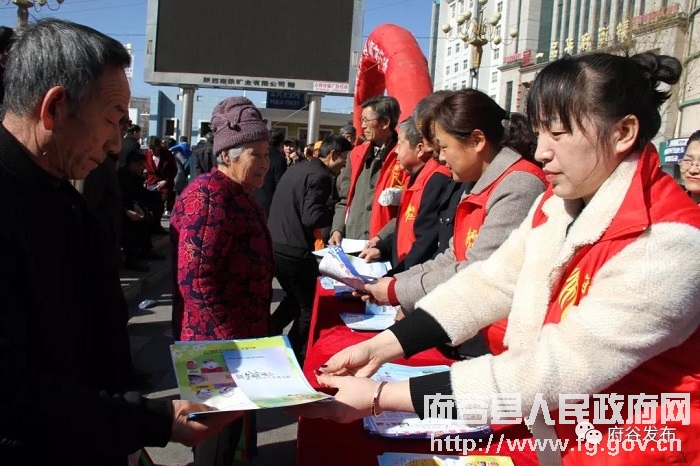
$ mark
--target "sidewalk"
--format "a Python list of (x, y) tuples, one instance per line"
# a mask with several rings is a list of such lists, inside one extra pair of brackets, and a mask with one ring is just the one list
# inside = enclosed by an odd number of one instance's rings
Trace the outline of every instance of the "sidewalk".
[[(154, 286), (165, 277), (170, 275), (170, 270), (169, 235), (153, 235), (152, 240), (155, 252), (165, 255), (167, 259), (159, 261), (149, 261), (150, 270), (146, 272), (139, 272), (122, 268), (120, 273), (121, 284), (127, 303), (135, 299), (150, 287)], [(166, 218), (161, 222), (164, 228), (168, 229), (168, 219)]]
[[(149, 262), (151, 270), (147, 272), (121, 270), (121, 282), (132, 317), (128, 325), (134, 364), (137, 370), (151, 374), (144, 395), (150, 398), (180, 398), (176, 385), (168, 346), (173, 342), (171, 327), (172, 296), (171, 267), (168, 235), (154, 237), (154, 251), (166, 255), (166, 260)], [(251, 462), (251, 466), (291, 466), (295, 465), (296, 449), (297, 420), (283, 411), (274, 409), (267, 409), (258, 411), (258, 434), (259, 456)], [(170, 443), (164, 448), (147, 447), (147, 451), (156, 465), (169, 466), (176, 464), (185, 465), (192, 461), (192, 454), (190, 449), (180, 444)], [(276, 308), (284, 293), (275, 281), (272, 308)], [(155, 305), (143, 310), (139, 309), (138, 304), (145, 299), (152, 299), (156, 301)], [(167, 218), (163, 223), (164, 228), (168, 228)]]

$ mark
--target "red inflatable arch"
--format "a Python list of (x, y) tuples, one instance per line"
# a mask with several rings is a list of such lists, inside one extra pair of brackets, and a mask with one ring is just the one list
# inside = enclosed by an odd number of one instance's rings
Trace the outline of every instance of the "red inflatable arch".
[(399, 102), (401, 109), (400, 121), (410, 116), (417, 102), (432, 92), (432, 86), (427, 61), (414, 37), (408, 30), (393, 24), (384, 24), (377, 27), (369, 36), (363, 48), (357, 72), (354, 101), (353, 124), (361, 135), (361, 103), (373, 96), (382, 95), (386, 89), (388, 95), (396, 98)]

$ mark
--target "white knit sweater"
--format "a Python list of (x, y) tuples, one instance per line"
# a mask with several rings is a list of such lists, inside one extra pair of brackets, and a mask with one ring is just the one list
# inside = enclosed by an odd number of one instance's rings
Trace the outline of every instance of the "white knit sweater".
[[(531, 229), (536, 202), (524, 222), (488, 260), (471, 265), (437, 288), (416, 304), (436, 319), (456, 346), (474, 336), (478, 330), (505, 317), (509, 318), (505, 341), (509, 350), (498, 356), (485, 356), (453, 364), (450, 375), (454, 395), (509, 393), (521, 393), (523, 415), (529, 414), (536, 394), (542, 393), (550, 410), (558, 408), (558, 394), (599, 393), (647, 360), (683, 342), (695, 331), (700, 321), (700, 230), (684, 224), (672, 223), (655, 224), (603, 265), (594, 277), (587, 295), (556, 325), (543, 325), (551, 294), (568, 265), (580, 248), (599, 239), (619, 209), (634, 175), (639, 157), (632, 155), (621, 163), (584, 209), (581, 201), (565, 201), (553, 195), (542, 207), (548, 221), (535, 229)], [(532, 429), (537, 437), (555, 438), (554, 429), (538, 421)]]

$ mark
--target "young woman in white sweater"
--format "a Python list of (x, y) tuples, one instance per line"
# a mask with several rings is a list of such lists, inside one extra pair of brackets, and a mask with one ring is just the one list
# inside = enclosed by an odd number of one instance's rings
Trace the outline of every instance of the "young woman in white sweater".
[[(536, 438), (570, 441), (567, 451), (540, 451), (540, 465), (700, 464), (700, 285), (700, 210), (675, 181), (660, 170), (658, 153), (650, 142), (662, 124), (658, 108), (669, 97), (668, 85), (678, 82), (682, 67), (675, 58), (645, 53), (627, 57), (598, 53), (564, 58), (551, 63), (539, 73), (528, 96), (527, 113), (538, 136), (537, 156), (552, 187), (536, 201), (520, 227), (488, 259), (470, 265), (417, 303), (416, 311), (375, 337), (338, 353), (317, 371), (319, 383), (339, 389), (334, 402), (298, 408), (298, 413), (346, 422), (386, 410), (424, 412), (424, 395), (453, 394), (458, 408), (474, 408), (478, 396), (488, 423), (499, 408), (493, 401), (498, 394), (518, 394), (524, 418), (541, 401), (546, 402), (552, 421), (540, 415), (529, 424)], [(450, 372), (381, 385), (367, 378), (383, 363), (443, 343), (460, 344), (482, 328), (508, 316), (504, 353), (454, 363)], [(581, 394), (590, 398), (583, 416), (562, 416), (560, 395)], [(635, 428), (643, 440), (648, 427), (657, 430), (649, 445), (625, 443), (616, 456), (608, 454), (621, 444), (611, 428), (623, 433)], [(604, 404), (603, 421), (594, 410), (596, 400), (620, 401), (618, 415)], [(644, 410), (629, 396), (643, 394), (655, 400)], [(598, 438), (586, 438), (587, 433), (584, 422), (592, 422)], [(670, 430), (677, 441), (664, 443), (659, 433)], [(581, 440), (602, 447), (593, 454), (581, 446)], [(688, 401), (673, 404), (673, 397)], [(679, 405), (687, 411), (681, 419)]]

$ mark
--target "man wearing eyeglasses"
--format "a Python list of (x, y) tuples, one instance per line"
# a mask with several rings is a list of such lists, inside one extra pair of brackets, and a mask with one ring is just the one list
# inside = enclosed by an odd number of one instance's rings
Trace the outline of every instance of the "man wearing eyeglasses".
[[(343, 238), (364, 239), (374, 244), (394, 231), (400, 191), (406, 180), (406, 174), (398, 164), (395, 149), (397, 138), (396, 128), (400, 112), (399, 103), (395, 98), (387, 96), (378, 96), (369, 99), (362, 104), (361, 126), (366, 142), (355, 147), (348, 158), (347, 165), (342, 175), (339, 194), (340, 199), (336, 206), (329, 244), (340, 245)], [(384, 199), (383, 193), (392, 193), (397, 193), (396, 202), (379, 202), (380, 195)]]

